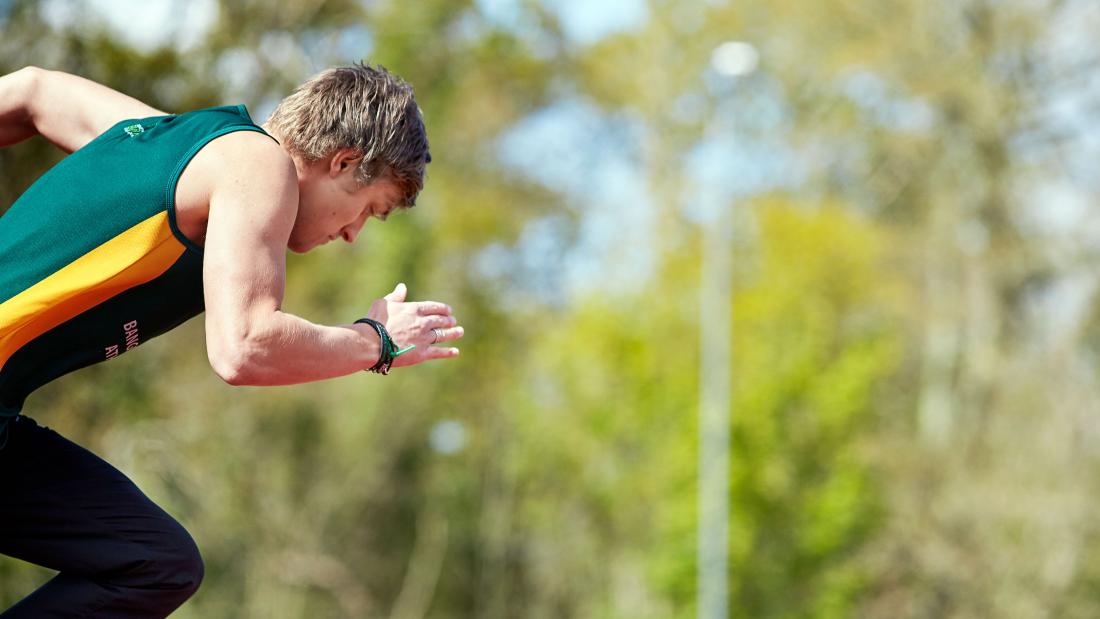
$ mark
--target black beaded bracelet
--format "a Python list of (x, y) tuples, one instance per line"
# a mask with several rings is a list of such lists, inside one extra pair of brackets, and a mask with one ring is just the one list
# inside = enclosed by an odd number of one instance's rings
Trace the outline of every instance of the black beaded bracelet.
[(379, 358), (375, 365), (368, 369), (372, 372), (387, 375), (395, 358), (415, 348), (414, 344), (399, 351), (383, 324), (378, 321), (365, 317), (354, 321), (357, 323), (365, 323), (370, 325), (378, 333), (380, 340), (380, 347)]

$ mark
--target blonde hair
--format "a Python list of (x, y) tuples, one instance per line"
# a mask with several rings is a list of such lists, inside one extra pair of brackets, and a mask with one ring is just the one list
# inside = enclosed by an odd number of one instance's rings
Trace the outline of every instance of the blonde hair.
[(306, 81), (276, 107), (266, 125), (291, 152), (310, 162), (319, 160), (342, 148), (354, 148), (364, 156), (355, 176), (363, 186), (384, 177), (393, 181), (403, 195), (399, 206), (411, 207), (423, 186), (426, 165), (431, 159), (425, 126), (410, 85), (380, 65), (375, 67), (358, 63), (348, 66), (328, 69)]

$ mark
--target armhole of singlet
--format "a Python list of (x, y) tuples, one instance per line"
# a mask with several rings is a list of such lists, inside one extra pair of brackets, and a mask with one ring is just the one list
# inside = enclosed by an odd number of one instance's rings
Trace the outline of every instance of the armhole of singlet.
[(175, 195), (179, 179), (187, 165), (199, 151), (213, 140), (230, 133), (240, 131), (254, 131), (275, 139), (260, 127), (255, 125), (235, 125), (225, 127), (204, 137), (187, 151), (176, 166), (168, 180), (166, 195), (165, 207), (172, 233), (187, 249), (201, 257), (203, 253), (203, 248), (198, 246), (183, 234), (178, 227), (176, 216)]

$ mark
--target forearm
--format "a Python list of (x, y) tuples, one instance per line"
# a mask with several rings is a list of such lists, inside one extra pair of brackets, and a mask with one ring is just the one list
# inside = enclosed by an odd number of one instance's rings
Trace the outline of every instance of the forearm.
[(40, 70), (29, 67), (0, 77), (0, 148), (12, 145), (39, 134), (33, 122), (31, 106), (38, 76)]
[(377, 333), (367, 325), (361, 324), (334, 326), (317, 325), (292, 314), (276, 311), (261, 320), (254, 322), (247, 333), (224, 335), (229, 341), (215, 339), (208, 333), (208, 345), (211, 363), (217, 373), (232, 385), (281, 385), (302, 383), (342, 376), (370, 368), (377, 362), (381, 350)]

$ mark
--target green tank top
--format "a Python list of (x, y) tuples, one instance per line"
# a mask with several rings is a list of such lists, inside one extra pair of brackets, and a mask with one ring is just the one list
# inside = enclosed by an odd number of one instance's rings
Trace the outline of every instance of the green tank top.
[(55, 166), (35, 182), (0, 219), (0, 434), (9, 418), (21, 412), (27, 394), (65, 373), (115, 357), (203, 312), (202, 251), (180, 232), (175, 221), (175, 191), (181, 173), (193, 156), (212, 139), (236, 131), (262, 131), (249, 116), (244, 106), (225, 106), (176, 115), (121, 121)]

